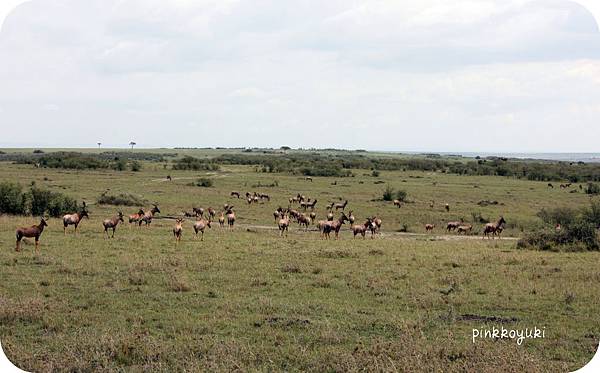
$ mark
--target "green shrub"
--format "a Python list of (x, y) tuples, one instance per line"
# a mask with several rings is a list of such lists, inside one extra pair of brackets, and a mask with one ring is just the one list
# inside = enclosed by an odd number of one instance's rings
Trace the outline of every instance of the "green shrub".
[(137, 172), (141, 171), (142, 167), (142, 165), (140, 162), (133, 160), (130, 165), (131, 171), (136, 172)]
[(595, 183), (588, 183), (585, 189), (585, 191), (587, 194), (596, 195), (600, 194), (600, 185), (599, 185)]
[(216, 171), (220, 169), (219, 165), (218, 165), (207, 159), (200, 159), (189, 156), (182, 157), (183, 158), (176, 160), (173, 166), (173, 170), (190, 170), (199, 171), (203, 170), (206, 171)]
[(35, 216), (41, 216), (47, 214), (53, 217), (59, 217), (67, 213), (71, 213), (78, 210), (77, 202), (73, 199), (60, 193), (44, 190), (36, 187), (32, 187), (29, 193), (30, 203), (30, 213)]
[(117, 195), (111, 195), (104, 192), (98, 197), (97, 202), (104, 205), (127, 206), (142, 206), (148, 202), (144, 199), (129, 193), (121, 193)]
[(377, 170), (373, 170), (371, 176), (375, 177), (379, 177), (380, 176), (380, 172)]
[(390, 186), (388, 185), (384, 191), (383, 194), (383, 200), (386, 201), (392, 201), (394, 198), (394, 189)]
[(398, 190), (396, 193), (396, 198), (401, 201), (404, 202), (406, 201), (407, 193), (405, 190)]
[(7, 182), (2, 182), (0, 185), (0, 213), (11, 214), (25, 214), (26, 207), (25, 204), (26, 201), (20, 184)]
[(203, 187), (212, 187), (214, 183), (213, 184), (213, 180), (208, 178), (201, 178), (197, 180), (196, 185), (196, 186)]
[(564, 226), (568, 225), (574, 222), (577, 218), (577, 211), (571, 208), (565, 207), (558, 207), (551, 209), (543, 209), (537, 213), (537, 216), (542, 219), (543, 223), (555, 225), (558, 224)]

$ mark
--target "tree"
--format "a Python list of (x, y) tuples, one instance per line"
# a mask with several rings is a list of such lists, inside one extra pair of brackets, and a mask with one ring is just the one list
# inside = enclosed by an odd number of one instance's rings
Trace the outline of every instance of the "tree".
[(132, 147), (130, 148), (133, 149), (136, 144), (137, 146), (136, 142), (132, 141), (128, 144)]
[(97, 142), (98, 148), (100, 148), (102, 144), (101, 142)]

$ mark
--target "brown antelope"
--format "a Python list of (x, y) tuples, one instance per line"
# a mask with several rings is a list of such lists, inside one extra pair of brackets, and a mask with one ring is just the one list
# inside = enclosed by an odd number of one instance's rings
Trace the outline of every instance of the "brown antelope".
[(182, 224), (184, 220), (185, 219), (178, 219), (177, 218), (175, 227), (173, 229), (173, 233), (177, 244), (181, 239), (183, 229)]
[(304, 203), (304, 206), (303, 206), (306, 211), (307, 208), (311, 208), (309, 209), (314, 210), (315, 207), (317, 202), (317, 199), (311, 201), (310, 200)]
[(263, 199), (267, 199), (265, 200), (270, 201), (270, 196), (268, 194), (260, 193), (259, 192), (258, 196), (261, 200)]
[(235, 212), (230, 208), (227, 212), (226, 216), (229, 229), (233, 229), (236, 218), (235, 216)]
[(350, 224), (351, 224), (351, 226), (354, 224), (355, 220), (355, 218), (353, 214), (353, 210), (351, 210), (348, 215), (348, 219)]
[(332, 212), (329, 212), (327, 215), (327, 221), (333, 221), (334, 217), (334, 216)]
[(311, 223), (311, 219), (305, 215), (304, 214), (300, 214), (299, 216), (298, 214), (297, 220), (299, 224), (302, 228), (303, 225), (305, 227), (305, 231), (307, 231), (309, 226)]
[(495, 238), (494, 236), (503, 230), (503, 226), (506, 222), (502, 216), (500, 216), (500, 218), (494, 223), (487, 223), (484, 228), (483, 235), (483, 240), (486, 237), (490, 238), (489, 237), (490, 232), (492, 235), (492, 239)]
[(326, 210), (332, 210), (335, 203), (336, 202), (331, 202), (330, 204), (326, 205)]
[(467, 234), (467, 232), (471, 232), (473, 227), (471, 224), (466, 224), (464, 225), (460, 225), (457, 229), (458, 234)]
[(204, 212), (204, 208), (201, 207), (199, 208), (194, 207), (193, 210), (195, 218), (196, 217), (203, 217)]
[(182, 212), (185, 218), (186, 217), (195, 217), (196, 215), (197, 214), (193, 212), (183, 211)]
[(225, 204), (223, 206), (223, 211), (225, 212), (234, 207), (233, 205)]
[(206, 227), (211, 228), (211, 220), (206, 220), (202, 218), (195, 222), (193, 226), (195, 232), (195, 236), (197, 239), (198, 232), (201, 232), (201, 241), (203, 241), (203, 239), (204, 231)]
[(312, 221), (315, 221), (316, 217), (316, 213), (314, 211), (310, 213), (309, 217), (310, 217)]
[(348, 200), (344, 200), (346, 201), (342, 203), (336, 203), (334, 206), (337, 212), (338, 209), (342, 209), (342, 211), (344, 211), (346, 206), (347, 206), (348, 202)]
[(89, 216), (87, 211), (85, 203), (84, 201), (83, 207), (80, 212), (74, 214), (64, 215), (63, 218), (63, 229), (65, 236), (66, 234), (66, 230), (69, 225), (74, 225), (75, 227), (75, 231), (73, 232), (77, 233), (77, 228), (81, 221), (84, 217), (88, 217), (89, 220)]
[(139, 219), (138, 224), (140, 227), (144, 222), (147, 228), (151, 223), (156, 213), (160, 213), (160, 210), (156, 204), (153, 204), (153, 208), (148, 212), (144, 213), (144, 215)]
[(230, 194), (231, 197), (235, 197), (234, 196), (238, 198), (239, 200), (240, 196), (240, 193), (237, 191), (232, 191)]
[(371, 221), (375, 224), (377, 232), (380, 232), (382, 224), (382, 220), (379, 218), (375, 216), (374, 215), (371, 219)]
[(286, 214), (283, 214), (283, 217), (279, 220), (278, 225), (279, 230), (280, 232), (280, 236), (283, 236), (284, 231), (285, 233), (287, 238), (287, 234), (289, 226), (290, 223), (289, 218)]
[(327, 222), (323, 227), (323, 234), (326, 239), (328, 239), (331, 237), (329, 236), (332, 231), (335, 232), (335, 239), (337, 240), (339, 237), (339, 232), (341, 228), (341, 227), (348, 219), (346, 215), (345, 215), (343, 211), (338, 219), (339, 220)]
[(371, 239), (374, 239), (374, 237), (377, 232), (377, 225), (373, 220), (373, 218), (367, 218), (367, 220), (365, 224), (365, 227), (369, 229), (371, 232)]
[(447, 227), (446, 228), (448, 232), (456, 230), (461, 224), (462, 226), (462, 221), (452, 221), (447, 223)]
[(276, 222), (283, 217), (283, 213), (284, 209), (280, 206), (273, 212), (273, 216)]
[(208, 207), (207, 211), (209, 215), (209, 220), (215, 219), (213, 218), (216, 216), (216, 212), (212, 207)]
[(111, 219), (107, 219), (102, 222), (107, 239), (109, 235), (108, 233), (108, 229), (112, 229), (112, 238), (114, 238), (115, 232), (119, 222), (124, 222), (123, 213), (119, 211), (117, 216), (112, 217)]
[(399, 207), (397, 208), (401, 208), (401, 201), (396, 199), (394, 200), (393, 201), (393, 205)]
[(21, 227), (16, 230), (16, 250), (17, 252), (21, 251), (20, 243), (23, 237), (31, 238), (35, 238), (35, 251), (37, 252), (39, 248), (39, 239), (42, 233), (43, 233), (44, 227), (48, 226), (46, 219), (42, 217), (39, 224), (28, 227)]
[(136, 223), (144, 216), (145, 212), (140, 208), (138, 212), (134, 214), (129, 215), (129, 223)]
[(220, 227), (223, 228), (224, 226), (225, 219), (224, 214), (225, 213), (221, 212), (220, 217), (218, 219)]
[(435, 225), (433, 224), (425, 224), (425, 229), (427, 232), (432, 231), (435, 227)]
[(445, 207), (446, 212), (449, 212), (450, 211), (450, 207), (448, 203), (447, 204), (446, 202)]
[(368, 220), (363, 224), (361, 225), (354, 225), (354, 223), (351, 227), (352, 232), (353, 231), (354, 240), (358, 234), (362, 235), (363, 239), (365, 239), (366, 232), (370, 224)]
[(166, 180), (171, 181), (172, 181), (172, 179), (171, 175), (167, 175)]
[(305, 177), (305, 180), (308, 181), (313, 182), (313, 178), (311, 177)]

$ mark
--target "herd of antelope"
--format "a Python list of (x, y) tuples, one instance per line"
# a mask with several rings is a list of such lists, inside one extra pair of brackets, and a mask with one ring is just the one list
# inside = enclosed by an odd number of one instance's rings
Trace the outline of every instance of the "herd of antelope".
[[(320, 233), (321, 239), (330, 239), (333, 232), (335, 240), (339, 239), (339, 234), (343, 226), (347, 221), (354, 238), (358, 236), (364, 239), (368, 232), (373, 240), (381, 231), (382, 219), (374, 215), (357, 222), (352, 209), (346, 215), (346, 208), (349, 203), (348, 199), (341, 202), (331, 202), (325, 206), (327, 213), (322, 220), (317, 220), (317, 214), (315, 210), (318, 200), (309, 198), (299, 193), (287, 199), (289, 203), (287, 208), (280, 207), (272, 213), (278, 228), (280, 237), (287, 236), (291, 222), (296, 222), (301, 230), (308, 231), (313, 224)], [(233, 205), (225, 204), (219, 212), (213, 208), (193, 207), (191, 211), (182, 211), (183, 217), (176, 217), (172, 233), (177, 244), (182, 238), (186, 218), (193, 218), (192, 227), (196, 238), (200, 233), (200, 240), (204, 241), (204, 235), (206, 228), (210, 228), (213, 221), (218, 221), (220, 227), (224, 228), (226, 224), (231, 231), (234, 227), (236, 216)], [(39, 247), (40, 236), (48, 224), (46, 219), (42, 218), (39, 224), (29, 227), (24, 227), (16, 229), (16, 250), (21, 251), (20, 243), (23, 238), (35, 238), (36, 252)], [(141, 208), (135, 213), (128, 215), (128, 221), (130, 225), (149, 227), (156, 215), (162, 213), (155, 202), (149, 210)], [(77, 212), (63, 216), (63, 233), (67, 235), (67, 228), (73, 224), (76, 235), (79, 226), (84, 218), (90, 218), (85, 201), (81, 209)], [(114, 238), (118, 224), (126, 222), (122, 211), (118, 211), (116, 215), (101, 222), (106, 238)], [(485, 224), (483, 231), (483, 239), (499, 237), (503, 230), (506, 222), (502, 216), (496, 222)], [(446, 224), (446, 231), (466, 235), (472, 233), (473, 226), (462, 221), (451, 221)], [(245, 197), (249, 204), (272, 200), (268, 194), (253, 192), (246, 192)], [(435, 228), (435, 224), (425, 224), (425, 232), (432, 232)], [(230, 197), (243, 198), (239, 191), (231, 191)], [(392, 205), (402, 207), (402, 201), (394, 200)], [(445, 203), (444, 207), (446, 211), (450, 210), (449, 205)], [(434, 201), (430, 201), (430, 208), (434, 207)], [(340, 214), (336, 219), (335, 214)]]

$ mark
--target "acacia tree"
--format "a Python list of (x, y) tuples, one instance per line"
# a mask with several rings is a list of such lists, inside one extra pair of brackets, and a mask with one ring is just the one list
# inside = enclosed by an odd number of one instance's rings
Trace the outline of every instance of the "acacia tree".
[(136, 144), (137, 146), (136, 142), (132, 141), (128, 144), (132, 147), (130, 148), (133, 149)]
[(102, 144), (101, 142), (97, 142), (98, 148), (100, 148)]

